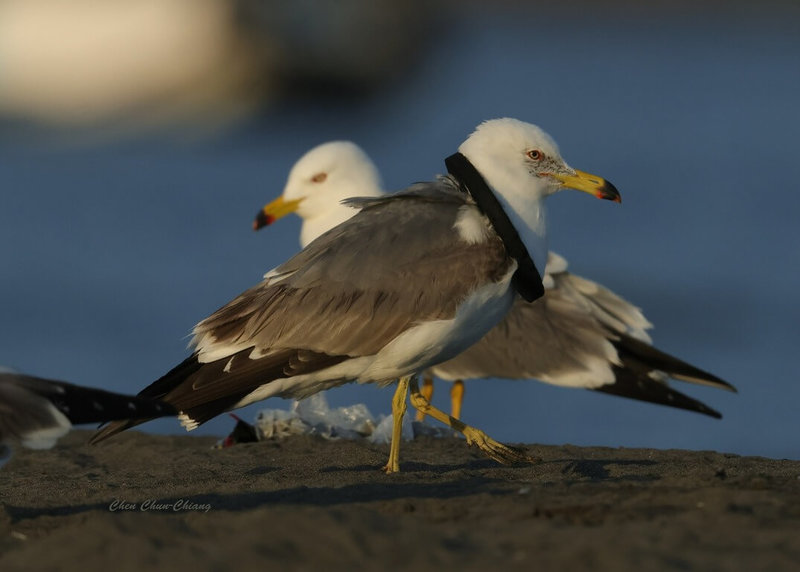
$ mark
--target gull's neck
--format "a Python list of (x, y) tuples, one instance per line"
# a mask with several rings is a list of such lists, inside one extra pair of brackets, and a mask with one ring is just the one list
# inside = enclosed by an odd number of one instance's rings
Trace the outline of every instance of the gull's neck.
[(496, 166), (503, 163), (492, 157), (492, 153), (474, 153), (474, 159), (462, 151), (468, 145), (465, 143), (460, 150), (479, 172), (501, 205), (523, 242), (540, 275), (544, 276), (547, 259), (546, 217), (544, 205), (545, 189), (536, 187), (528, 176), (523, 181), (511, 171)]
[(359, 190), (355, 193), (339, 193), (333, 196), (317, 197), (306, 199), (314, 203), (306, 206), (306, 210), (302, 207), (297, 211), (303, 221), (301, 226), (300, 239), (301, 247), (304, 248), (322, 234), (344, 222), (358, 213), (360, 209), (342, 203), (342, 201), (358, 196), (373, 197), (379, 197), (385, 194), (377, 185), (361, 185), (353, 187)]
[(305, 218), (303, 220), (300, 233), (300, 239), (301, 247), (304, 248), (321, 235), (352, 217), (359, 211), (359, 209), (337, 203), (327, 211), (316, 216)]
[(538, 200), (524, 200), (518, 195), (507, 196), (498, 192), (494, 186), (490, 184), (492, 190), (514, 226), (541, 276), (544, 276), (547, 259), (547, 252), (546, 215), (543, 197), (539, 197)]

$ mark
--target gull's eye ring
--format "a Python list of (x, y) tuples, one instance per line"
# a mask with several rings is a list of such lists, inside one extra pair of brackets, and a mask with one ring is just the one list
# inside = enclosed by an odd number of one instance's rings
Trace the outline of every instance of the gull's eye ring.
[(544, 154), (539, 150), (533, 149), (535, 150), (531, 150), (526, 153), (527, 157), (535, 161), (539, 161), (544, 158)]
[(327, 173), (325, 172), (321, 172), (314, 175), (311, 179), (311, 181), (315, 183), (321, 183), (325, 181), (327, 177)]

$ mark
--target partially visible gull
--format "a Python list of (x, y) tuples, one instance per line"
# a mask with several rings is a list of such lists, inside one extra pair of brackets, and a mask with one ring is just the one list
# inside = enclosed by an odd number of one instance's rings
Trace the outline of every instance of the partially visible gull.
[[(506, 317), (477, 343), (454, 358), (428, 370), (443, 379), (455, 382), (451, 392), (452, 405), (451, 416), (459, 419), (463, 394), (463, 379), (484, 378), (534, 379), (560, 386), (587, 389), (694, 411), (719, 418), (717, 411), (669, 386), (669, 377), (730, 390), (735, 389), (723, 380), (654, 348), (647, 332), (652, 326), (640, 309), (601, 285), (567, 271), (566, 259), (549, 251), (544, 279), (545, 295), (531, 304), (519, 297)], [(349, 141), (334, 141), (316, 146), (300, 158), (291, 170), (282, 195), (259, 210), (253, 226), (258, 229), (294, 211), (302, 220), (300, 243), (304, 247), (322, 234), (355, 214), (358, 210), (346, 200), (354, 196), (383, 197), (380, 175), (373, 162), (359, 146)], [(422, 393), (429, 400), (433, 387), (431, 378), (427, 374)]]
[(172, 406), (145, 398), (129, 396), (63, 382), (25, 375), (2, 370), (0, 374), (0, 458), (7, 456), (10, 446), (16, 443), (28, 448), (43, 449), (52, 447), (58, 439), (67, 433), (73, 425), (104, 422), (143, 417), (157, 417), (177, 414)]
[[(409, 386), (413, 405), (455, 427), (490, 456), (503, 462), (520, 458), (518, 453), (435, 409), (419, 393), (414, 374), (455, 356), (481, 338), (511, 307), (518, 293), (533, 300), (543, 292), (539, 273), (546, 261), (544, 198), (562, 189), (574, 188), (604, 199), (619, 201), (619, 192), (603, 179), (571, 168), (563, 160), (554, 141), (538, 127), (513, 119), (500, 119), (483, 122), (447, 161), (452, 174), (427, 183), (420, 183), (389, 197), (359, 199), (360, 212), (317, 239), (258, 283), (195, 326), (192, 355), (142, 391), (139, 395), (163, 400), (178, 408), (183, 425), (189, 430), (223, 412), (274, 396), (301, 398), (350, 381), (385, 385), (399, 379), (393, 402), (394, 426), (387, 472), (399, 471), (400, 423)], [(113, 423), (94, 436), (95, 443), (137, 423)]]

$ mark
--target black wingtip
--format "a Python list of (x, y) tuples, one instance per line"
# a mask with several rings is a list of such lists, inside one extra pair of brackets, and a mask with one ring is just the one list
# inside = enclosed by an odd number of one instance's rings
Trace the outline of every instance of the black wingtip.
[(712, 387), (738, 393), (735, 387), (721, 378), (662, 351), (646, 343), (625, 334), (616, 334), (618, 339), (612, 342), (624, 361), (626, 356), (631, 356), (652, 370), (662, 371), (671, 377), (683, 381)]
[(75, 425), (135, 419), (149, 419), (177, 415), (177, 411), (170, 404), (149, 398), (126, 395), (93, 388), (64, 384), (64, 393), (48, 396), (54, 405)]
[(716, 419), (722, 419), (722, 414), (700, 401), (690, 397), (672, 388), (667, 384), (655, 380), (642, 373), (638, 374), (629, 368), (614, 366), (615, 383), (593, 389), (605, 393), (618, 396), (700, 413)]
[(73, 425), (92, 423), (98, 423), (147, 417), (152, 418), (178, 414), (171, 405), (152, 398), (121, 394), (97, 388), (82, 386), (62, 381), (23, 375), (14, 375), (14, 382), (20, 387), (47, 400), (67, 418)]

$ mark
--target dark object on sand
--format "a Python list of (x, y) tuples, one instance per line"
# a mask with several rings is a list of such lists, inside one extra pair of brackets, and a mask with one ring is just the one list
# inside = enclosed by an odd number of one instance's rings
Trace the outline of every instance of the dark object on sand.
[(233, 430), (221, 443), (221, 448), (226, 448), (238, 444), (243, 443), (258, 442), (258, 437), (254, 425), (246, 422), (234, 414), (230, 414), (231, 417), (236, 420), (236, 424)]

